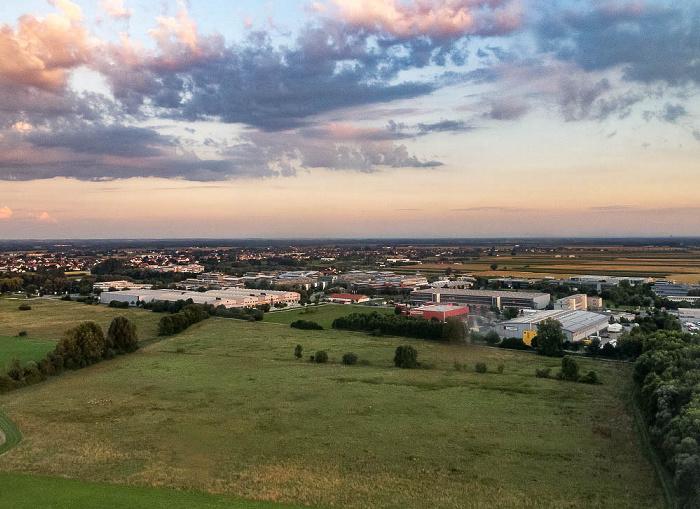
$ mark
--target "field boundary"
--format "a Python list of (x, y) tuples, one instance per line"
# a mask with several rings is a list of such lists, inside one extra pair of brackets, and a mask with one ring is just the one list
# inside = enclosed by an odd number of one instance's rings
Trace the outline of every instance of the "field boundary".
[(634, 424), (637, 429), (638, 436), (643, 455), (647, 458), (652, 466), (655, 476), (661, 487), (665, 503), (666, 509), (679, 509), (678, 501), (675, 490), (667, 470), (662, 464), (658, 454), (652, 444), (645, 423), (642, 413), (637, 404), (636, 399), (634, 395), (632, 404), (634, 411)]
[(22, 436), (18, 428), (1, 409), (0, 412), (0, 455), (1, 455), (13, 448), (20, 443)]

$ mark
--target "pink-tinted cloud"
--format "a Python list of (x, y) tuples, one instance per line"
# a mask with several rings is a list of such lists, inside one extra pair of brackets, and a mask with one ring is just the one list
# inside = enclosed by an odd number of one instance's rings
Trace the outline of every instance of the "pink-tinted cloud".
[(45, 211), (38, 214), (30, 214), (30, 215), (35, 221), (45, 223), (58, 223), (56, 222), (58, 221), (47, 212)]
[(87, 31), (82, 25), (83, 20), (80, 8), (67, 0), (50, 0), (60, 10), (62, 14), (52, 13), (43, 18), (26, 15), (20, 17), (16, 28), (6, 24), (0, 28), (0, 83), (9, 86), (22, 87), (29, 86), (50, 90), (64, 87), (67, 80), (67, 71), (86, 63), (91, 56), (91, 44)]
[(523, 13), (521, 3), (515, 0), (346, 0), (330, 0), (340, 18), (351, 24), (372, 32), (385, 33), (401, 38), (424, 36), (439, 38), (455, 38), (470, 34), (481, 35), (493, 35), (510, 33), (520, 28), (523, 23)]
[(125, 8), (122, 0), (105, 0), (99, 3), (100, 9), (103, 9), (110, 18), (127, 20), (131, 18), (134, 13), (134, 9), (130, 8)]
[(13, 215), (13, 211), (7, 206), (2, 206), (4, 207), (0, 207), (0, 219), (8, 219)]

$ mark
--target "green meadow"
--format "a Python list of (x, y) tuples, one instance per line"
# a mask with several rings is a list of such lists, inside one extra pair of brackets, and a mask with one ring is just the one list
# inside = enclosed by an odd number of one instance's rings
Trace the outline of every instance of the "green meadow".
[[(534, 377), (535, 368), (557, 367), (560, 361), (525, 353), (477, 346), (447, 345), (333, 330), (303, 331), (271, 323), (211, 318), (174, 337), (154, 341), (137, 352), (0, 396), (0, 407), (22, 433), (21, 442), (1, 456), (0, 482), (15, 482), (15, 501), (44, 489), (45, 500), (51, 500), (51, 483), (57, 483), (58, 507), (82, 507), (85, 494), (102, 486), (132, 501), (129, 507), (220, 507), (249, 507), (241, 499), (327, 507), (425, 508), (614, 508), (663, 507), (663, 498), (634, 433), (631, 400), (631, 365), (582, 359), (582, 370), (596, 369), (603, 384), (594, 386)], [(393, 352), (400, 343), (416, 346), (424, 369), (404, 370), (393, 368)], [(62, 329), (83, 309), (108, 323), (104, 308), (54, 302), (46, 310), (67, 305)], [(139, 310), (128, 310), (146, 332), (159, 315)], [(352, 311), (350, 306), (318, 307), (318, 322), (332, 320), (329, 310)], [(339, 361), (345, 352), (355, 352), (365, 365), (343, 366)], [(322, 349), (329, 353), (329, 364), (309, 363), (308, 356)], [(298, 311), (267, 314), (266, 319), (295, 321)], [(292, 353), (296, 344), (304, 346), (304, 357), (298, 361)], [(488, 373), (476, 374), (474, 363), (486, 362)]]
[(365, 306), (360, 305), (324, 304), (317, 306), (309, 306), (303, 309), (296, 308), (291, 310), (285, 310), (266, 313), (263, 321), (288, 325), (297, 320), (302, 320), (313, 321), (327, 329), (330, 329), (334, 320), (341, 316), (345, 316), (352, 313), (370, 313), (374, 311), (379, 313), (394, 314), (394, 308)]

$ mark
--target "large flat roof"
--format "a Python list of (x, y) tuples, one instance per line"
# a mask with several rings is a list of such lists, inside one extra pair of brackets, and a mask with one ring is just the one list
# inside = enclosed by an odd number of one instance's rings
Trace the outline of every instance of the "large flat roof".
[(547, 310), (527, 315), (518, 317), (503, 323), (503, 325), (512, 324), (527, 324), (531, 325), (536, 324), (549, 318), (557, 319), (562, 325), (563, 329), (572, 332), (587, 328), (597, 323), (608, 322), (608, 317), (602, 314), (585, 311), (571, 310)]
[(463, 289), (441, 288), (435, 288), (431, 289), (419, 290), (411, 293), (426, 293), (452, 295), (467, 295), (489, 297), (532, 298), (536, 298), (544, 296), (549, 296), (549, 294), (536, 292), (518, 292), (494, 290), (475, 290)]

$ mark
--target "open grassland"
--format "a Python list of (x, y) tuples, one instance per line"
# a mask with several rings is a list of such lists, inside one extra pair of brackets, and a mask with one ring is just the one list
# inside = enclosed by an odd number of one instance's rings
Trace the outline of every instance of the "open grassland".
[(43, 339), (34, 339), (26, 337), (14, 337), (0, 336), (0, 374), (6, 371), (15, 356), (19, 359), (20, 365), (24, 366), (29, 361), (39, 361), (55, 348), (55, 342)]
[[(103, 305), (97, 306), (74, 302), (68, 302), (50, 299), (30, 299), (0, 298), (0, 336), (15, 336), (21, 331), (27, 331), (27, 338), (32, 339), (58, 341), (64, 331), (84, 321), (89, 320), (97, 323), (106, 331), (112, 319), (118, 316), (125, 316), (136, 325), (140, 341), (150, 341), (157, 337), (157, 325), (160, 315), (155, 313), (133, 308), (125, 309), (110, 308)], [(32, 309), (28, 311), (19, 311), (19, 305), (23, 303), (29, 304)]]
[[(0, 406), (21, 430), (24, 441), (1, 457), (0, 471), (147, 487), (162, 487), (287, 503), (342, 507), (453, 508), (663, 508), (663, 501), (649, 465), (643, 458), (632, 427), (630, 365), (582, 360), (582, 370), (596, 369), (604, 384), (593, 386), (534, 378), (535, 367), (556, 366), (560, 361), (519, 352), (480, 347), (453, 346), (340, 331), (302, 331), (273, 324), (211, 318), (174, 337), (150, 345), (136, 353), (0, 396)], [(405, 371), (393, 368), (391, 359), (397, 344), (412, 343), (430, 369)], [(294, 345), (303, 344), (305, 357), (319, 349), (327, 350), (332, 361), (324, 366), (293, 358)], [(337, 362), (349, 350), (372, 365), (345, 367)], [(478, 360), (487, 363), (490, 373), (478, 375), (472, 368)], [(465, 363), (469, 371), (454, 371), (454, 361)], [(493, 372), (500, 362), (506, 366), (502, 375)]]
[(17, 509), (34, 509), (39, 508), (62, 509), (93, 509), (97, 507), (104, 509), (222, 509), (284, 509), (292, 507), (272, 503), (233, 499), (229, 497), (219, 497), (205, 494), (182, 492), (171, 490), (111, 485), (72, 480), (0, 473), (0, 486), (2, 486), (2, 506)]
[(304, 309), (296, 309), (285, 311), (277, 311), (265, 314), (263, 321), (288, 325), (295, 321), (300, 320), (314, 321), (325, 328), (330, 329), (334, 320), (339, 317), (354, 313), (370, 313), (374, 311), (381, 313), (394, 314), (394, 308), (377, 307), (358, 305), (325, 304), (318, 306), (308, 306)]
[[(584, 274), (598, 275), (643, 276), (675, 279), (681, 282), (697, 284), (700, 280), (700, 251), (691, 249), (638, 248), (607, 247), (596, 250), (592, 248), (578, 250), (571, 248), (565, 251), (546, 253), (519, 253), (512, 257), (508, 250), (499, 252), (497, 256), (487, 256), (483, 254), (476, 260), (460, 260), (458, 265), (453, 265), (454, 260), (450, 259), (442, 263), (428, 263), (406, 267), (395, 267), (397, 272), (412, 273), (418, 270), (426, 274), (444, 274), (445, 269), (483, 276), (522, 277), (565, 277)], [(489, 268), (494, 262), (498, 265), (497, 271)]]

